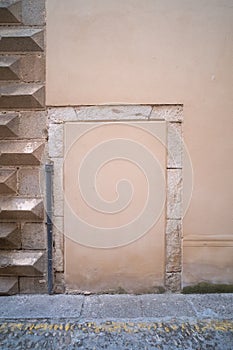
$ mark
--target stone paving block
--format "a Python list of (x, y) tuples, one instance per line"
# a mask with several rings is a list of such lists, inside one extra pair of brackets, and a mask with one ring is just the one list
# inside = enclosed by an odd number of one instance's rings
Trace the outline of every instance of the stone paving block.
[[(104, 315), (100, 319), (113, 321), (117, 319), (119, 314), (125, 314), (121, 321), (129, 322), (130, 317), (128, 312), (119, 312), (114, 305), (121, 305), (122, 296), (127, 302), (127, 308), (133, 310), (139, 301), (141, 305), (140, 312), (140, 322), (146, 321), (150, 323), (153, 319), (162, 322), (178, 320), (182, 323), (188, 320), (192, 323), (198, 320), (233, 320), (233, 294), (217, 294), (197, 295), (167, 294), (145, 295), (136, 296), (130, 295), (111, 295), (111, 304), (116, 312), (106, 310), (100, 314)], [(94, 302), (100, 299), (99, 304), (101, 300), (106, 300), (106, 295), (93, 296), (73, 295), (62, 294), (64, 295), (41, 295), (18, 295), (10, 298), (6, 297), (0, 298), (0, 319), (34, 319), (38, 318), (59, 319), (66, 318), (77, 323), (77, 318), (81, 322), (97, 318), (95, 312), (93, 317), (84, 317), (84, 315), (90, 313), (85, 310), (95, 309)], [(201, 312), (197, 311), (200, 306)], [(122, 308), (125, 308), (123, 303)], [(189, 336), (189, 333), (185, 335)]]
[(44, 223), (23, 223), (21, 224), (22, 244), (22, 249), (46, 249), (46, 228)]
[[(233, 293), (228, 293), (230, 294), (212, 294), (190, 295), (188, 296), (190, 304), (192, 304), (198, 318), (219, 318), (232, 319), (233, 317)], [(218, 300), (217, 304), (216, 302), (216, 297)]]
[(177, 106), (171, 105), (157, 105), (153, 107), (150, 117), (150, 120), (165, 120), (169, 122), (182, 122), (183, 120), (183, 106), (181, 105), (175, 105)]
[(182, 132), (182, 128), (181, 123), (168, 123), (167, 128), (167, 136), (168, 154), (167, 167), (170, 168), (182, 168), (183, 164), (183, 155)]
[(20, 60), (19, 57), (13, 56), (0, 56), (0, 80), (5, 81), (16, 81), (20, 80), (19, 73), (19, 64)]
[(0, 249), (17, 249), (21, 248), (21, 234), (19, 224), (13, 223), (2, 223), (4, 222), (0, 223)]
[(0, 25), (3, 24), (20, 24), (22, 20), (22, 1), (12, 0), (4, 0), (0, 2)]
[(12, 220), (35, 221), (39, 221), (43, 220), (44, 215), (44, 211), (43, 200), (41, 199), (33, 199), (16, 197), (14, 198), (6, 198), (2, 197), (0, 200), (0, 220)]
[(174, 294), (172, 295), (159, 295), (150, 294), (144, 295), (140, 297), (143, 317), (150, 317), (157, 318), (165, 317), (169, 318), (188, 317), (195, 317), (195, 313), (193, 309), (189, 303), (184, 301), (183, 295)]
[(144, 120), (148, 119), (152, 109), (152, 107), (147, 105), (133, 105), (129, 106), (123, 105), (118, 105), (114, 106), (104, 106), (78, 107), (75, 109), (77, 114), (78, 120)]
[(15, 194), (17, 191), (17, 171), (14, 169), (12, 169), (0, 168), (0, 194), (3, 195)]
[(0, 277), (0, 296), (5, 295), (13, 295), (18, 293), (18, 278), (16, 277), (12, 277), (8, 276), (6, 277)]
[(16, 113), (12, 113), (0, 113), (0, 139), (3, 139), (9, 137), (16, 137), (18, 133), (19, 115)]
[[(0, 303), (1, 309), (0, 318), (10, 318), (14, 319), (23, 317), (24, 318), (45, 318), (49, 315), (54, 315), (51, 317), (55, 318), (59, 315), (60, 318), (73, 318), (71, 317), (79, 318), (83, 304), (84, 296), (78, 295), (43, 295), (42, 297), (39, 295), (18, 295), (13, 298), (9, 298), (5, 297), (0, 298)], [(6, 303), (7, 307), (4, 307)]]
[(47, 286), (46, 277), (44, 276), (40, 277), (19, 277), (19, 286), (20, 294), (42, 294), (47, 293)]
[(42, 109), (45, 105), (45, 90), (42, 84), (33, 83), (29, 84), (25, 83), (13, 84), (15, 83), (5, 84), (6, 83), (0, 85), (0, 109)]
[(18, 170), (18, 191), (19, 195), (35, 197), (42, 196), (41, 189), (39, 168), (22, 168)]
[(180, 169), (168, 169), (167, 172), (167, 218), (170, 219), (180, 219), (182, 216), (182, 170)]
[(10, 251), (2, 250), (0, 253), (0, 274), (3, 275), (27, 276), (43, 276), (45, 272), (47, 256), (44, 251), (23, 251), (25, 250), (17, 251)]
[(43, 153), (44, 147), (44, 143), (40, 141), (0, 141), (0, 165), (11, 165), (15, 166), (20, 165), (40, 165), (41, 160)]
[(0, 38), (1, 36), (0, 45), (0, 52), (36, 52), (34, 51), (42, 52), (44, 48), (44, 34), (43, 29), (21, 28), (3, 28), (5, 29), (0, 28)]
[(119, 295), (117, 298), (113, 295), (109, 295), (105, 295), (97, 296), (89, 296), (85, 297), (84, 305), (82, 315), (81, 313), (81, 318), (85, 318), (89, 319), (94, 318), (99, 318), (106, 317), (107, 319), (112, 317), (117, 318), (137, 318), (141, 316), (141, 309), (140, 296), (126, 295)]

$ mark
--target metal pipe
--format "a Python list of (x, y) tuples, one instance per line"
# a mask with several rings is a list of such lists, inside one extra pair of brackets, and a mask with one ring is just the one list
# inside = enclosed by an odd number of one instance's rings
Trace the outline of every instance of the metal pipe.
[(48, 284), (48, 294), (53, 294), (53, 258), (52, 254), (53, 248), (53, 239), (52, 235), (53, 233), (52, 228), (53, 230), (52, 219), (52, 181), (53, 167), (53, 163), (47, 163), (46, 165), (45, 163), (46, 184), (46, 211), (47, 223), (46, 221), (47, 227), (47, 240), (48, 262), (47, 272)]

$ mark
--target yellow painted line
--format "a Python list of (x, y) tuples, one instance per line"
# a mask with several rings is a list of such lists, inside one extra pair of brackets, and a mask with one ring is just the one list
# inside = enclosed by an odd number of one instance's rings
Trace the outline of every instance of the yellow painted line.
[(70, 328), (70, 324), (68, 323), (69, 324), (65, 324), (65, 331), (68, 332)]
[(210, 330), (224, 332), (230, 331), (233, 332), (233, 321), (226, 321), (214, 321), (195, 323), (170, 323), (168, 322), (163, 324), (160, 322), (144, 323), (146, 322), (112, 322), (111, 324), (107, 323), (98, 324), (94, 322), (80, 323), (52, 323), (18, 322), (3, 322), (0, 326), (0, 332), (3, 332), (7, 330), (11, 330), (13, 332), (18, 330), (21, 331), (26, 331), (32, 334), (33, 332), (38, 330), (43, 331), (61, 331), (66, 332), (73, 331), (76, 329), (85, 332), (92, 332), (99, 333), (103, 331), (120, 333), (118, 332), (124, 331), (128, 333), (136, 333), (139, 329), (148, 330), (156, 330), (159, 328), (160, 331), (164, 330), (167, 333), (171, 332), (171, 330), (176, 331), (181, 327), (181, 330), (187, 332), (188, 335), (191, 332), (196, 332), (201, 333)]
[(173, 324), (169, 326), (175, 331), (178, 329), (178, 326)]

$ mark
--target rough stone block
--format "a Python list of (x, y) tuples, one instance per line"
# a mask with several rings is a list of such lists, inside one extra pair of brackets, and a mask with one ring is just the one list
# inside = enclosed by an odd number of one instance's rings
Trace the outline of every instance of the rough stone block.
[(18, 125), (18, 137), (21, 138), (25, 138), (29, 139), (33, 138), (42, 139), (46, 139), (47, 137), (47, 115), (46, 111), (24, 111), (20, 113), (20, 115)]
[(181, 290), (181, 274), (180, 272), (177, 272), (173, 273), (166, 273), (166, 278), (165, 285), (167, 290), (171, 292), (180, 292)]
[(0, 277), (0, 295), (13, 295), (18, 293), (18, 278), (16, 277), (12, 277), (6, 276), (8, 277)]
[(45, 80), (45, 58), (44, 54), (40, 53), (36, 54), (25, 55), (20, 58), (19, 75), (20, 79), (24, 82), (44, 82)]
[(4, 198), (4, 197), (0, 199), (0, 219), (3, 220), (12, 220), (35, 221), (39, 221), (43, 220), (44, 214), (44, 209), (43, 202), (41, 199), (37, 199), (19, 198), (20, 197), (12, 198)]
[(15, 166), (20, 165), (39, 165), (43, 154), (44, 146), (44, 142), (35, 141), (29, 142), (31, 141), (0, 141), (0, 165), (11, 165)]
[(47, 286), (46, 277), (19, 277), (19, 286), (20, 294), (42, 294), (47, 293)]
[(46, 253), (42, 251), (25, 251), (1, 251), (0, 258), (0, 271), (1, 275), (6, 275), (27, 276), (43, 276), (45, 272), (46, 262)]
[(129, 106), (123, 105), (117, 105), (115, 106), (99, 106), (81, 107), (71, 108), (73, 107), (61, 108), (50, 108), (48, 112), (50, 121), (57, 123), (65, 121), (73, 121), (92, 120), (96, 121), (101, 120), (147, 120), (151, 112), (152, 108), (151, 106), (139, 105), (133, 105)]
[(53, 220), (53, 225), (54, 245), (54, 267), (55, 271), (59, 271), (60, 272), (64, 271), (64, 244), (63, 225), (63, 218), (61, 217), (55, 217)]
[(21, 225), (22, 237), (22, 249), (46, 249), (46, 235), (45, 224), (43, 223), (25, 223)]
[(64, 273), (63, 273), (57, 272), (59, 273), (55, 273), (54, 284), (54, 293), (59, 294), (63, 294), (65, 292), (65, 288)]
[(5, 28), (0, 30), (0, 38), (1, 36), (0, 45), (0, 51), (3, 52), (36, 52), (34, 51), (42, 52), (44, 48), (44, 33), (42, 29), (23, 28), (17, 29), (19, 28)]
[(64, 121), (77, 121), (78, 119), (77, 115), (74, 108), (72, 107), (61, 107), (59, 108), (49, 108), (48, 111), (48, 117), (50, 122), (56, 123), (60, 123)]
[(63, 182), (63, 158), (53, 158), (54, 168), (54, 174), (53, 193), (54, 215), (58, 217), (60, 217), (64, 215), (64, 201)]
[(63, 158), (53, 158), (54, 169), (53, 188), (53, 192), (54, 204), (57, 205), (55, 204), (59, 201), (63, 201), (64, 192), (63, 191)]
[(181, 249), (182, 229), (181, 224), (181, 220), (167, 220), (166, 231), (166, 272), (180, 272), (181, 270), (181, 258), (182, 254)]
[(5, 81), (16, 81), (20, 80), (19, 75), (19, 63), (20, 59), (16, 57), (12, 56), (0, 56), (0, 80)]
[(19, 225), (15, 223), (0, 223), (0, 249), (17, 249), (21, 248), (21, 237)]
[(12, 0), (4, 0), (0, 2), (0, 24), (20, 24), (22, 19), (22, 1)]
[(182, 147), (183, 149), (182, 138), (182, 130), (181, 123), (168, 123), (167, 128), (168, 157), (167, 163), (167, 167), (170, 168), (182, 168), (183, 164), (183, 152)]
[(169, 272), (180, 272), (181, 270), (181, 249), (180, 245), (172, 245), (174, 246), (168, 245), (166, 248), (167, 262), (166, 267), (166, 271)]
[(63, 157), (63, 124), (51, 124), (49, 128), (48, 143), (49, 152), (49, 156), (53, 158), (58, 157)]
[(172, 220), (168, 219), (167, 221), (166, 228), (166, 239), (168, 244), (173, 244), (171, 243), (176, 242), (178, 243), (182, 238), (182, 229), (181, 220)]
[(37, 168), (22, 168), (18, 170), (18, 191), (19, 195), (26, 196), (31, 196), (35, 197), (40, 196), (42, 195), (41, 191), (40, 176), (39, 169)]
[(16, 24), (33, 25), (43, 25), (45, 22), (45, 0), (2, 0), (0, 3), (0, 25), (11, 24), (18, 25)]
[(63, 217), (64, 215), (64, 202), (63, 200), (59, 200), (55, 202), (54, 203), (54, 216), (57, 217)]
[(20, 56), (13, 55), (7, 56), (0, 55), (0, 81), (17, 81), (21, 80), (21, 82), (45, 82), (45, 58), (43, 53), (34, 53)]
[(16, 113), (0, 113), (0, 139), (3, 139), (9, 137), (16, 137), (18, 133), (19, 115)]
[(115, 106), (107, 106), (79, 107), (75, 109), (77, 114), (78, 120), (96, 120), (94, 121), (101, 120), (143, 120), (148, 119), (152, 109), (152, 107), (147, 105), (133, 105), (129, 106), (123, 105), (117, 105)]
[(0, 194), (5, 195), (11, 194), (15, 194), (17, 191), (17, 173), (15, 169), (8, 169), (0, 168)]
[(181, 105), (175, 105), (177, 106), (171, 105), (172, 106), (166, 105), (158, 105), (153, 107), (150, 117), (150, 120), (165, 120), (169, 122), (182, 122), (183, 120), (183, 106)]
[(182, 170), (180, 169), (168, 169), (167, 172), (167, 218), (170, 219), (180, 219), (182, 216)]
[(35, 83), (27, 84), (26, 83), (12, 84), (5, 83), (0, 85), (0, 109), (42, 109), (45, 105), (45, 94), (44, 85)]
[(54, 262), (53, 266), (55, 270), (55, 271), (59, 272), (63, 272), (64, 270), (64, 263), (63, 254), (63, 250), (59, 249), (60, 248), (55, 248), (54, 251)]
[(45, 22), (45, 0), (22, 0), (22, 20), (24, 25), (43, 25)]

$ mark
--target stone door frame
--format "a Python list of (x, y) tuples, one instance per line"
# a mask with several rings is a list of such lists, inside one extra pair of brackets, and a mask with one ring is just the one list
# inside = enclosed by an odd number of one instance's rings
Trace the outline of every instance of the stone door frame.
[(183, 105), (152, 105), (119, 105), (97, 106), (57, 107), (48, 108), (48, 153), (50, 161), (54, 163), (53, 194), (53, 230), (54, 250), (53, 254), (54, 280), (54, 292), (65, 292), (64, 271), (64, 236), (63, 232), (64, 222), (63, 176), (64, 148), (64, 124), (67, 122), (94, 122), (99, 121), (103, 122), (152, 121), (165, 121), (167, 129), (167, 157), (166, 172), (167, 184), (166, 217), (165, 242), (165, 291), (179, 292), (181, 289), (182, 267), (182, 208), (183, 186), (183, 135), (182, 131), (183, 115)]

